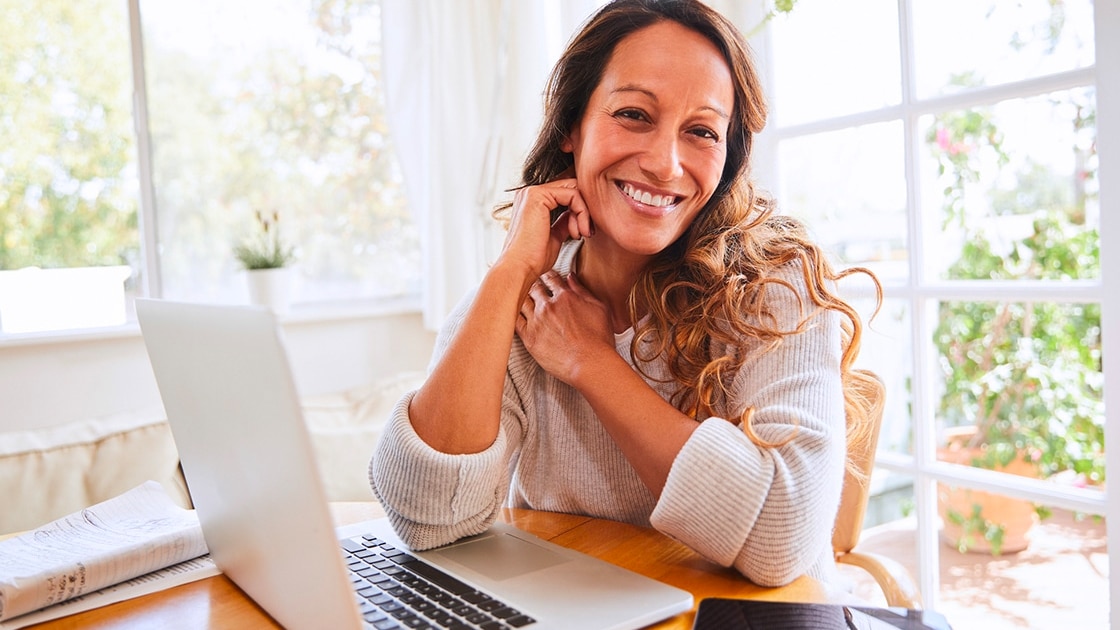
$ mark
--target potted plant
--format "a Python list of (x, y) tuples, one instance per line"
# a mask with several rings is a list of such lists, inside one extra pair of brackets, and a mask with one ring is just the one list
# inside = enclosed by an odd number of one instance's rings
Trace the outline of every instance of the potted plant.
[(289, 264), (295, 260), (295, 248), (283, 240), (280, 232), (278, 211), (267, 214), (257, 211), (255, 215), (255, 228), (253, 234), (234, 246), (233, 251), (235, 257), (246, 271), (250, 303), (269, 306), (279, 314), (286, 313), (289, 305), (291, 280)]
[[(937, 414), (945, 426), (938, 458), (945, 461), (1040, 478), (1063, 477), (1078, 485), (1104, 484), (1104, 424), (1099, 303), (1076, 304), (964, 301), (942, 303), (934, 338), (945, 386)], [(1099, 276), (1099, 235), (1085, 224), (1085, 190), (1069, 195), (1069, 186), (1044, 169), (1027, 164), (1016, 178), (1018, 186), (1001, 199), (999, 191), (991, 191), (987, 230), (968, 214), (966, 189), (980, 179), (979, 156), (986, 151), (991, 162), (1007, 165), (999, 130), (983, 112), (940, 115), (926, 140), (938, 155), (941, 176), (945, 181), (945, 222), (971, 227), (957, 260), (946, 273), (953, 280), (1066, 280)], [(1026, 547), (1028, 530), (1048, 511), (1021, 500), (939, 484), (938, 496), (943, 540), (962, 551), (1012, 552)], [(1010, 226), (1020, 226), (1019, 235), (1008, 238)]]
[[(939, 415), (947, 424), (939, 459), (1042, 479), (1061, 475), (1080, 485), (1099, 485), (1104, 483), (1104, 427), (1099, 304), (955, 302), (941, 304), (940, 322), (934, 336), (946, 382)], [(1058, 278), (1090, 276), (1098, 259), (1096, 230), (1074, 230), (1069, 217), (1058, 210), (1044, 214), (1034, 221), (1031, 235), (1014, 244), (1015, 255), (998, 254), (983, 235), (975, 235), (954, 267), (955, 277), (1007, 278), (1012, 277)], [(1035, 509), (1027, 503), (985, 493), (943, 487), (939, 492), (947, 540), (961, 549), (987, 550), (995, 553), (1015, 551), (1026, 547), (1026, 534), (1033, 523)], [(1026, 268), (1013, 276), (1009, 268), (1029, 258)], [(989, 498), (1001, 504), (1001, 508), (987, 502)]]

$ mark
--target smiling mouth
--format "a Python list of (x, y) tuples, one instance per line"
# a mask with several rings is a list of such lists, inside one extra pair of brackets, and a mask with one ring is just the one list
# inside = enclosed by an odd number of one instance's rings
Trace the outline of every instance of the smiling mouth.
[(618, 186), (622, 193), (633, 200), (646, 205), (661, 208), (667, 208), (678, 203), (680, 197), (673, 195), (652, 194), (648, 191), (644, 191), (628, 183), (623, 183)]

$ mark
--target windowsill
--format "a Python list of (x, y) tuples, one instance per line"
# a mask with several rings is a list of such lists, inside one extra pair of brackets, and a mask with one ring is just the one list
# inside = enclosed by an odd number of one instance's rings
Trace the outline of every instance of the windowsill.
[[(318, 324), (351, 320), (367, 319), (420, 312), (419, 296), (414, 295), (394, 298), (295, 304), (289, 312), (279, 317), (281, 326)], [(139, 324), (133, 319), (127, 323), (117, 326), (18, 333), (0, 333), (0, 348), (11, 347), (63, 344), (140, 337)]]

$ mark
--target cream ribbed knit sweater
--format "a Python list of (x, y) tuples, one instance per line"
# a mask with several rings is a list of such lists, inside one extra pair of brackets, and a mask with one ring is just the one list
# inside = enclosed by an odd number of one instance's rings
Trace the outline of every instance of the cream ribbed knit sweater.
[[(441, 545), (485, 530), (503, 505), (588, 515), (655, 527), (718, 564), (733, 567), (758, 585), (782, 585), (805, 573), (829, 582), (839, 582), (831, 552), (831, 535), (842, 484), (845, 452), (843, 399), (839, 375), (840, 331), (838, 315), (829, 312), (816, 318), (807, 332), (786, 338), (776, 349), (763, 353), (753, 339), (722, 351), (744, 353), (749, 357), (732, 383), (729, 399), (717, 409), (721, 417), (705, 418), (676, 457), (659, 500), (651, 495), (577, 390), (545, 373), (515, 337), (508, 365), (499, 435), (490, 448), (477, 454), (451, 455), (433, 450), (413, 431), (408, 415), (411, 392), (399, 402), (380, 439), (370, 464), (370, 483), (402, 539), (416, 550)], [(788, 290), (772, 288), (766, 291), (782, 329), (791, 329), (801, 317), (797, 300)], [(793, 433), (793, 439), (777, 448), (759, 448), (733, 422), (747, 406), (755, 407), (754, 427), (763, 440), (780, 442)], [(449, 317), (436, 342), (437, 359), (460, 325), (471, 295)], [(657, 380), (668, 373), (662, 361), (644, 365), (649, 385), (667, 399), (673, 390)], [(565, 245), (555, 268), (566, 275), (579, 242)], [(634, 366), (629, 353), (633, 330), (616, 335), (617, 351)], [(792, 265), (784, 277), (805, 294), (799, 268)]]

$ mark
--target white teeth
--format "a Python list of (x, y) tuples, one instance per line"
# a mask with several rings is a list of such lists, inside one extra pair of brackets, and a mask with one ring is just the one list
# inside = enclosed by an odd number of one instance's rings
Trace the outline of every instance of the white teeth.
[(658, 207), (665, 207), (671, 205), (675, 200), (675, 196), (669, 195), (653, 195), (647, 191), (640, 191), (628, 183), (621, 188), (624, 194), (641, 203)]

